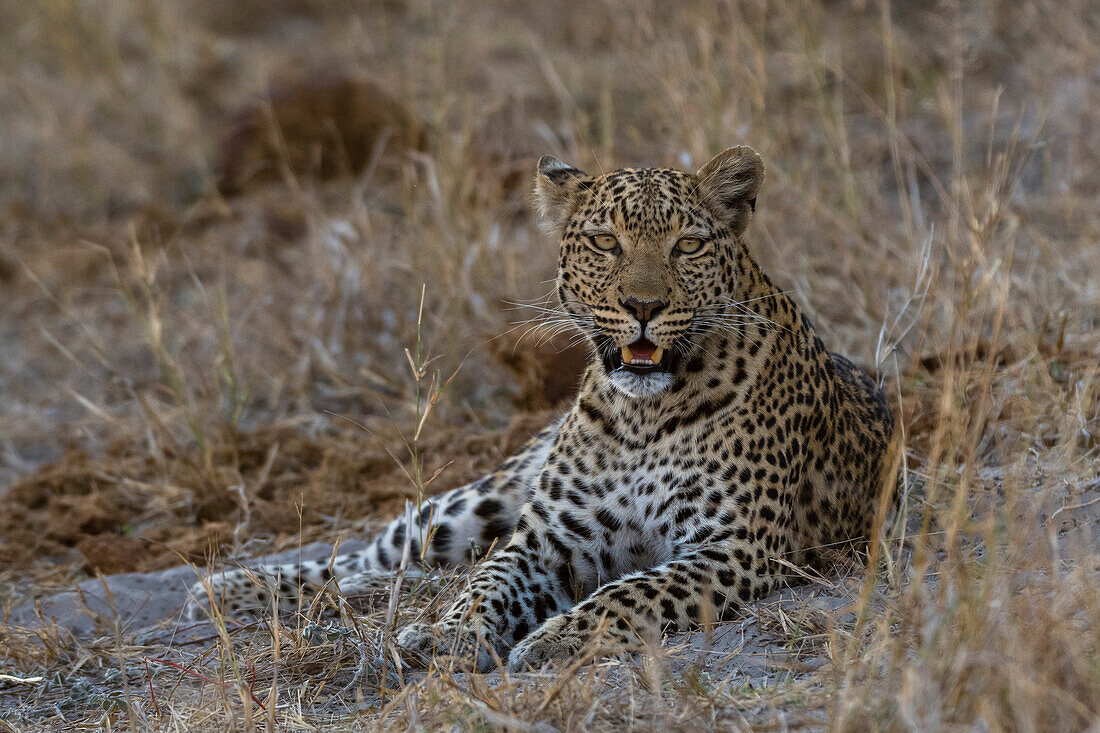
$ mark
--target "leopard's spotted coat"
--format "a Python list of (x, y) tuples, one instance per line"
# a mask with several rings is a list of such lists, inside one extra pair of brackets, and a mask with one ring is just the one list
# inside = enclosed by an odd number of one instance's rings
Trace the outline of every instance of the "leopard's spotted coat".
[[(489, 648), (518, 668), (572, 655), (593, 638), (603, 649), (626, 649), (658, 634), (716, 620), (775, 589), (789, 575), (789, 565), (815, 564), (818, 549), (870, 537), (878, 508), (893, 504), (895, 488), (889, 456), (895, 425), (885, 397), (867, 375), (843, 357), (829, 352), (793, 301), (775, 287), (748, 252), (743, 239), (764, 174), (759, 156), (747, 147), (722, 152), (695, 175), (669, 169), (627, 169), (593, 177), (552, 158), (540, 160), (535, 189), (545, 219), (561, 240), (557, 292), (563, 309), (589, 337), (594, 354), (573, 407), (488, 477), (432, 499), (418, 514), (395, 520), (364, 551), (337, 558), (336, 562), (285, 566), (274, 570), (286, 607), (303, 588), (315, 589), (336, 577), (346, 589), (357, 575), (393, 570), (407, 541), (428, 567), (464, 561), (472, 544), (485, 548), (498, 539), (501, 548), (475, 566), (465, 591), (436, 625), (417, 623), (400, 631), (399, 644), (423, 652), (443, 649), (476, 655), (481, 667), (493, 664)], [(265, 603), (270, 592), (236, 571), (213, 579), (214, 589), (232, 611)], [(622, 346), (661, 347), (661, 361), (651, 366), (624, 365)], [(206, 591), (198, 585), (192, 590), (201, 605)]]

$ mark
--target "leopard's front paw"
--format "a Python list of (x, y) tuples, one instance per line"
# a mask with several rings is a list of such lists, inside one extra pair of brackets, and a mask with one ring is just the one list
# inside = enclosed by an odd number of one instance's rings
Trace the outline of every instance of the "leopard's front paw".
[(417, 653), (430, 655), (440, 638), (431, 625), (420, 622), (415, 622), (405, 627), (397, 634), (397, 645), (404, 650)]
[(492, 649), (497, 646), (495, 636), (483, 628), (479, 628), (469, 623), (442, 622), (436, 625), (417, 622), (407, 626), (400, 631), (397, 637), (397, 644), (407, 653), (405, 657), (406, 661), (417, 666), (426, 666), (426, 662), (437, 655), (474, 660), (479, 671), (489, 671), (497, 665)]
[(546, 621), (537, 629), (514, 646), (509, 655), (508, 664), (510, 670), (515, 671), (540, 668), (548, 664), (565, 661), (578, 653), (586, 640), (586, 636), (579, 630), (570, 614), (561, 614)]

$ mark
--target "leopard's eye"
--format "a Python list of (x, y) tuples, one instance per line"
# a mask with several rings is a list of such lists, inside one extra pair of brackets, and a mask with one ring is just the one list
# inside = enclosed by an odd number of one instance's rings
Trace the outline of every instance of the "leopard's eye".
[(612, 235), (606, 234), (598, 234), (590, 237), (591, 242), (596, 249), (605, 252), (614, 253), (621, 249), (617, 238)]
[(704, 242), (700, 237), (682, 237), (676, 244), (675, 248), (677, 253), (687, 255), (691, 255), (700, 251), (703, 246)]

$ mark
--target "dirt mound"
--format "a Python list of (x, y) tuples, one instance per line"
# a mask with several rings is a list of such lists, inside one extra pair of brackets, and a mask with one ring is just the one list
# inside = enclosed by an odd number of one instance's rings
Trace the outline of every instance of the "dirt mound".
[[(311, 439), (290, 427), (267, 427), (223, 441), (212, 449), (207, 467), (196, 451), (152, 457), (144, 444), (116, 443), (100, 458), (77, 449), (19, 482), (0, 501), (0, 562), (18, 570), (40, 570), (50, 565), (74, 563), (87, 572), (114, 573), (163, 569), (185, 561), (202, 562), (207, 553), (250, 539), (249, 553), (282, 549), (302, 541), (329, 540), (361, 519), (379, 519), (395, 515), (416, 493), (411, 475), (415, 461), (409, 446), (400, 439), (392, 425), (378, 424), (368, 432), (351, 428)], [(519, 416), (503, 431), (475, 433), (459, 428), (438, 428), (417, 448), (428, 495), (468, 482), (491, 469), (548, 421), (548, 414)]]
[(304, 79), (274, 86), (263, 102), (247, 106), (236, 114), (220, 153), (220, 190), (226, 194), (237, 194), (253, 183), (278, 180), (289, 174), (318, 176), (324, 178), (354, 174), (364, 169), (372, 160), (391, 161), (409, 150), (425, 150), (427, 138), (423, 126), (398, 100), (373, 82), (345, 77)]

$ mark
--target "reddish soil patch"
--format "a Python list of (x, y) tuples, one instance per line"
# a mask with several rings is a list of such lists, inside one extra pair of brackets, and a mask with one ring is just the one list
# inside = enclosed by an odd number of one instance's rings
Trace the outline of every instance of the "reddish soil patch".
[(488, 346), (494, 358), (511, 372), (520, 388), (512, 401), (519, 410), (538, 411), (562, 407), (576, 396), (589, 356), (589, 348), (586, 342), (578, 342), (573, 332), (561, 334), (549, 339), (542, 339), (536, 334), (525, 336), (521, 333), (512, 331), (495, 338), (487, 338)]
[[(302, 540), (332, 539), (358, 520), (392, 517), (416, 494), (412, 479), (413, 455), (391, 425), (370, 425), (373, 435), (354, 427), (313, 439), (287, 427), (266, 427), (225, 442), (212, 449), (207, 467), (196, 451), (154, 458), (144, 444), (115, 443), (102, 458), (75, 450), (17, 483), (0, 501), (0, 562), (18, 570), (42, 570), (52, 565), (75, 565), (87, 572), (113, 573), (162, 569), (185, 561), (198, 562), (233, 540), (238, 527), (237, 541), (259, 538), (267, 542), (256, 551), (285, 549)], [(438, 493), (474, 479), (492, 469), (549, 421), (549, 414), (519, 415), (504, 431), (472, 433), (469, 429), (437, 428), (418, 448), (427, 494)]]

